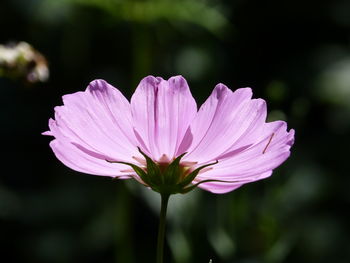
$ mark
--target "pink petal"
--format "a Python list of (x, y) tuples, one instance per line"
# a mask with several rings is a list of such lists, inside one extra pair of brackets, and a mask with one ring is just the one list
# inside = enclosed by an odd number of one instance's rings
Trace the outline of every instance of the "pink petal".
[(196, 103), (191, 94), (189, 88), (185, 79), (181, 76), (171, 77), (168, 81), (150, 76), (142, 80), (136, 90), (131, 99), (131, 104), (133, 120), (133, 124), (140, 144), (144, 146), (153, 159), (158, 160), (165, 154), (169, 159), (175, 157), (187, 129), (194, 117), (197, 110)]
[(266, 118), (266, 106), (265, 101), (258, 99), (251, 100), (251, 90), (247, 88), (237, 90), (233, 92), (223, 85), (219, 84), (208, 99), (200, 109), (195, 119), (190, 127), (194, 139), (188, 150), (189, 154), (185, 156), (186, 160), (191, 161), (206, 162), (214, 160), (231, 149), (233, 145), (241, 143), (241, 147), (253, 142), (246, 140), (246, 144), (242, 144), (243, 138), (245, 137), (260, 124), (263, 124)]
[(198, 186), (209, 191), (220, 193), (218, 191), (223, 193), (240, 184), (244, 184), (265, 178), (271, 174), (273, 169), (274, 169), (286, 160), (290, 154), (290, 148), (294, 141), (294, 130), (287, 132), (286, 127), (287, 129), (286, 123), (282, 121), (277, 121), (270, 123), (265, 123), (260, 130), (260, 134), (256, 138), (256, 143), (245, 148), (241, 151), (223, 158), (224, 159), (219, 159), (219, 163), (213, 166), (212, 169), (197, 176), (196, 181), (199, 181), (211, 179), (228, 181), (233, 183), (214, 182), (202, 184)]
[(50, 145), (57, 158), (64, 164), (74, 170), (85, 173), (89, 174), (105, 176), (110, 176), (114, 177), (118, 176), (118, 178), (123, 179), (127, 179), (132, 177), (136, 177), (135, 172), (128, 173), (123, 171), (129, 168), (125, 165), (114, 163), (108, 163), (106, 160), (108, 157), (88, 151), (82, 147), (78, 145), (74, 145), (68, 141), (62, 138), (60, 139), (56, 139), (50, 142)]
[[(223, 194), (234, 190), (240, 187), (246, 183), (248, 183), (251, 181), (248, 181), (244, 182), (227, 183), (221, 182), (211, 182), (200, 184), (199, 187), (210, 192), (218, 194)], [(256, 180), (260, 180), (268, 177), (272, 174), (272, 170), (268, 172), (264, 173), (256, 177)], [(197, 178), (195, 182), (197, 182), (200, 180), (198, 179)]]
[(116, 159), (131, 162), (133, 161), (132, 156), (138, 156), (137, 147), (138, 143), (134, 135), (131, 123), (131, 112), (129, 103), (121, 93), (116, 89), (103, 80), (94, 80), (88, 87), (85, 92), (79, 92), (72, 94), (63, 96), (64, 105), (55, 108), (55, 122), (50, 121), (50, 133), (58, 139), (65, 138), (70, 142), (81, 146), (90, 151), (98, 154), (102, 154), (112, 160)]

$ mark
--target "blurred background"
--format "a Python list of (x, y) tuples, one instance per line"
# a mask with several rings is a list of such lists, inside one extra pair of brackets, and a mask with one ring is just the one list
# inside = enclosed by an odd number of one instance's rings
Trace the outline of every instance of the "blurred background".
[[(71, 263), (75, 262), (110, 263), (154, 262), (158, 221), (159, 201), (157, 194), (132, 181), (120, 181), (77, 173), (67, 168), (55, 158), (48, 144), (51, 138), (42, 136), (41, 132), (48, 130), (47, 120), (53, 116), (53, 107), (62, 104), (61, 95), (82, 90), (95, 78), (102, 78), (119, 88), (129, 99), (141, 77), (151, 74), (165, 78), (180, 74), (186, 78), (199, 105), (207, 98), (216, 84), (222, 81), (232, 89), (249, 86), (253, 88), (255, 96), (268, 100), (269, 120), (284, 119), (296, 132), (296, 140), (290, 159), (268, 179), (250, 184), (226, 195), (215, 195), (198, 189), (186, 195), (176, 195), (171, 198), (167, 224), (166, 262), (181, 263), (199, 262), (208, 263), (211, 258), (213, 263), (350, 262), (349, 215), (350, 193), (349, 160), (350, 112), (350, 1), (342, 0), (323, 1), (195, 0), (152, 0), (148, 1), (104, 0), (1, 0), (0, 5), (0, 87), (1, 157), (2, 169), (0, 179), (0, 256), (9, 263)], [(27, 55), (16, 56), (8, 51), (22, 41), (21, 47)], [(12, 60), (9, 67), (4, 58)]]

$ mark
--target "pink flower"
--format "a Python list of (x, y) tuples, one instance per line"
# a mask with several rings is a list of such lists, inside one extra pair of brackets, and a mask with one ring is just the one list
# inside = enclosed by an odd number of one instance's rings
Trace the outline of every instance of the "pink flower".
[[(157, 191), (157, 182), (164, 185), (163, 173), (173, 163), (172, 169), (177, 173), (174, 178), (164, 182), (179, 185), (184, 189), (196, 186), (214, 193), (225, 193), (233, 190), (244, 184), (269, 177), (273, 170), (288, 158), (294, 141), (294, 130), (287, 131), (287, 126), (284, 121), (266, 122), (266, 102), (261, 99), (251, 99), (252, 93), (251, 88), (242, 88), (233, 92), (222, 84), (218, 84), (204, 104), (198, 110), (185, 79), (179, 75), (166, 80), (159, 77), (148, 76), (141, 81), (132, 97), (130, 102), (115, 88), (103, 80), (93, 80), (85, 91), (63, 96), (64, 105), (55, 108), (55, 120), (49, 119), (50, 130), (43, 134), (55, 136), (50, 145), (58, 159), (74, 170), (89, 174), (116, 177), (123, 179), (133, 178)], [(148, 178), (153, 168), (159, 171)]]

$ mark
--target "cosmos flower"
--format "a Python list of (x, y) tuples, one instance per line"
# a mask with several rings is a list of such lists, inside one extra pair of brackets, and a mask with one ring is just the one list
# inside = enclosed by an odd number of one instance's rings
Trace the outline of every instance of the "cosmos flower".
[(127, 179), (132, 178), (158, 192), (185, 193), (196, 187), (215, 193), (226, 193), (248, 183), (269, 177), (273, 170), (288, 158), (294, 141), (294, 130), (287, 131), (287, 125), (284, 121), (266, 122), (266, 102), (262, 99), (252, 99), (252, 90), (248, 88), (239, 89), (233, 92), (223, 84), (218, 84), (209, 97), (198, 110), (185, 79), (179, 75), (166, 80), (159, 77), (148, 76), (141, 81), (132, 97), (130, 102), (115, 88), (103, 80), (93, 80), (84, 92), (79, 92), (63, 96), (63, 106), (55, 107), (55, 119), (49, 119), (50, 130), (43, 134), (54, 136), (50, 146), (58, 159), (72, 169), (83, 173)]

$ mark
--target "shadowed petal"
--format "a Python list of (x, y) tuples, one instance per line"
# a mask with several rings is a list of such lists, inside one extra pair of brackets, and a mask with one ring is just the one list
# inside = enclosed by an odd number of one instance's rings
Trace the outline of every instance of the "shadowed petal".
[(135, 128), (135, 132), (141, 144), (148, 148), (147, 150), (155, 160), (159, 160), (164, 153), (170, 159), (175, 156), (187, 129), (194, 117), (197, 110), (196, 103), (191, 94), (189, 88), (185, 79), (181, 76), (171, 77), (168, 81), (150, 76), (143, 79), (140, 83), (131, 99), (131, 104), (133, 120), (133, 124)]

